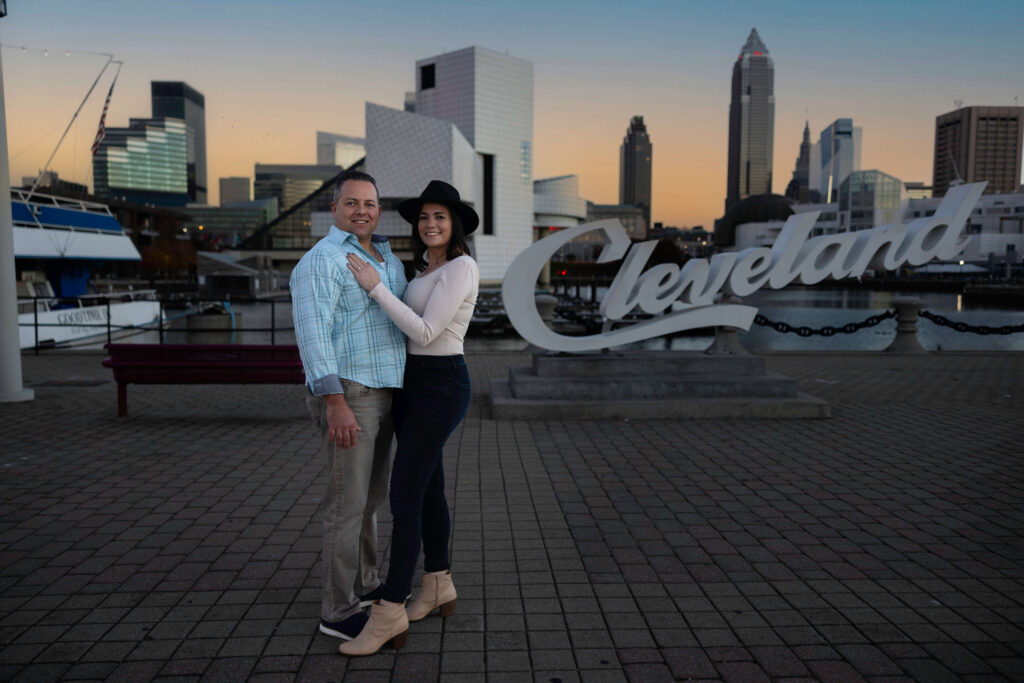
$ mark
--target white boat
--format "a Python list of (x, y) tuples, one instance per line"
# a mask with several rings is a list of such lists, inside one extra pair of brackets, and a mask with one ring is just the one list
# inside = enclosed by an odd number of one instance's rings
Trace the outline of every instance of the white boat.
[[(141, 256), (131, 240), (105, 204), (11, 188), (11, 195), (16, 268), (23, 276), (18, 282), (19, 332), (21, 349), (46, 346), (91, 343), (138, 334), (142, 329), (156, 329), (162, 321), (161, 307), (153, 290), (85, 294), (89, 272), (96, 263), (114, 260), (141, 261)], [(55, 294), (50, 280), (38, 280), (39, 264), (58, 276), (59, 283), (74, 292), (59, 291)]]

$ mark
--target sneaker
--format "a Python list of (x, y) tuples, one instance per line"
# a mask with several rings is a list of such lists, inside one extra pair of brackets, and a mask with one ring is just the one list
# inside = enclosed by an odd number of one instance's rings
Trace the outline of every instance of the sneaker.
[(365, 613), (360, 611), (344, 620), (336, 622), (330, 622), (322, 620), (318, 630), (323, 634), (344, 640), (351, 640), (358, 635), (368, 621), (368, 617)]
[[(379, 584), (377, 587), (368, 593), (360, 597), (359, 607), (362, 609), (371, 605), (379, 599), (383, 599), (384, 584)], [(406, 595), (406, 601), (410, 598), (412, 594)]]

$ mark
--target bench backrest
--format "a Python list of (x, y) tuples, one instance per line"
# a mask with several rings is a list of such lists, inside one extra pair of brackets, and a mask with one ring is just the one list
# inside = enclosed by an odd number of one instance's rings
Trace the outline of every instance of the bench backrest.
[(187, 363), (192, 362), (218, 362), (222, 364), (264, 362), (277, 364), (291, 362), (302, 367), (297, 345), (240, 345), (222, 344), (204, 345), (182, 344), (107, 344), (103, 347), (109, 352), (111, 361), (148, 362), (158, 362), (162, 363), (175, 362)]

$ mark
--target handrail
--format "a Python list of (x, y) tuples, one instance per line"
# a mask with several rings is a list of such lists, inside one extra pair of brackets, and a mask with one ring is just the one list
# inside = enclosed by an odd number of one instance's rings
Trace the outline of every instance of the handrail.
[[(270, 332), (270, 343), (275, 344), (277, 332), (289, 332), (295, 330), (292, 325), (278, 327), (277, 323), (276, 304), (281, 303), (290, 303), (290, 299), (286, 301), (269, 298), (164, 298), (138, 299), (136, 295), (152, 293), (156, 290), (140, 290), (130, 292), (84, 295), (80, 297), (37, 296), (19, 299), (19, 303), (33, 305), (33, 322), (19, 322), (19, 327), (33, 327), (36, 340), (32, 348), (36, 355), (44, 348), (68, 348), (76, 346), (75, 340), (42, 346), (39, 342), (39, 330), (66, 327), (88, 328), (106, 330), (107, 344), (112, 342), (114, 332), (132, 331), (145, 332), (159, 331), (159, 343), (164, 343), (167, 323), (200, 313), (214, 305), (262, 304), (271, 306), (271, 327), (232, 326), (232, 332)], [(88, 298), (96, 306), (107, 306), (105, 320), (101, 322), (40, 322), (38, 316), (42, 304), (50, 306), (63, 302), (72, 302), (83, 308), (81, 299)], [(159, 321), (138, 325), (113, 323), (110, 314), (111, 303), (128, 303), (133, 301), (154, 301), (160, 304)], [(42, 312), (53, 310), (76, 310), (70, 306), (66, 309), (43, 308)], [(174, 315), (175, 310), (184, 308), (184, 312)], [(216, 330), (198, 330), (195, 332), (212, 332)], [(93, 344), (97, 341), (89, 341), (85, 344)], [(286, 316), (290, 323), (292, 317)], [(88, 339), (97, 335), (88, 335)]]
[(37, 200), (41, 198), (51, 200), (52, 205), (58, 208), (76, 209), (92, 213), (100, 213), (113, 216), (108, 205), (102, 203), (36, 192), (30, 195), (25, 189), (10, 187), (12, 195), (17, 195), (17, 200), (27, 204), (45, 204)]

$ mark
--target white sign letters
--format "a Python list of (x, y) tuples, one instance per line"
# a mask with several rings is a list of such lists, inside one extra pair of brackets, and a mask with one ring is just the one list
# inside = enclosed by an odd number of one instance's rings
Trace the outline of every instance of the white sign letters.
[[(605, 348), (699, 327), (724, 326), (749, 329), (757, 308), (732, 304), (713, 304), (719, 291), (743, 297), (765, 286), (778, 290), (791, 283), (814, 284), (828, 278), (859, 277), (866, 269), (893, 270), (904, 264), (918, 266), (936, 258), (950, 261), (966, 247), (967, 238), (961, 239), (962, 229), (987, 183), (977, 183), (950, 188), (933, 216), (916, 219), (908, 224), (893, 224), (865, 230), (808, 238), (820, 212), (791, 215), (772, 247), (716, 254), (709, 259), (691, 259), (681, 268), (674, 264), (660, 264), (643, 271), (657, 241), (632, 244), (618, 220), (604, 220), (568, 228), (534, 243), (517, 256), (509, 267), (501, 290), (509, 321), (526, 341), (549, 350), (575, 352)], [(543, 266), (559, 248), (581, 234), (602, 229), (609, 240), (598, 259), (599, 264), (625, 258), (599, 309), (604, 318), (617, 322), (636, 309), (656, 317), (632, 325), (590, 336), (572, 337), (556, 333), (542, 321), (535, 304), (535, 284)], [(670, 310), (675, 301), (683, 305), (683, 310)]]

